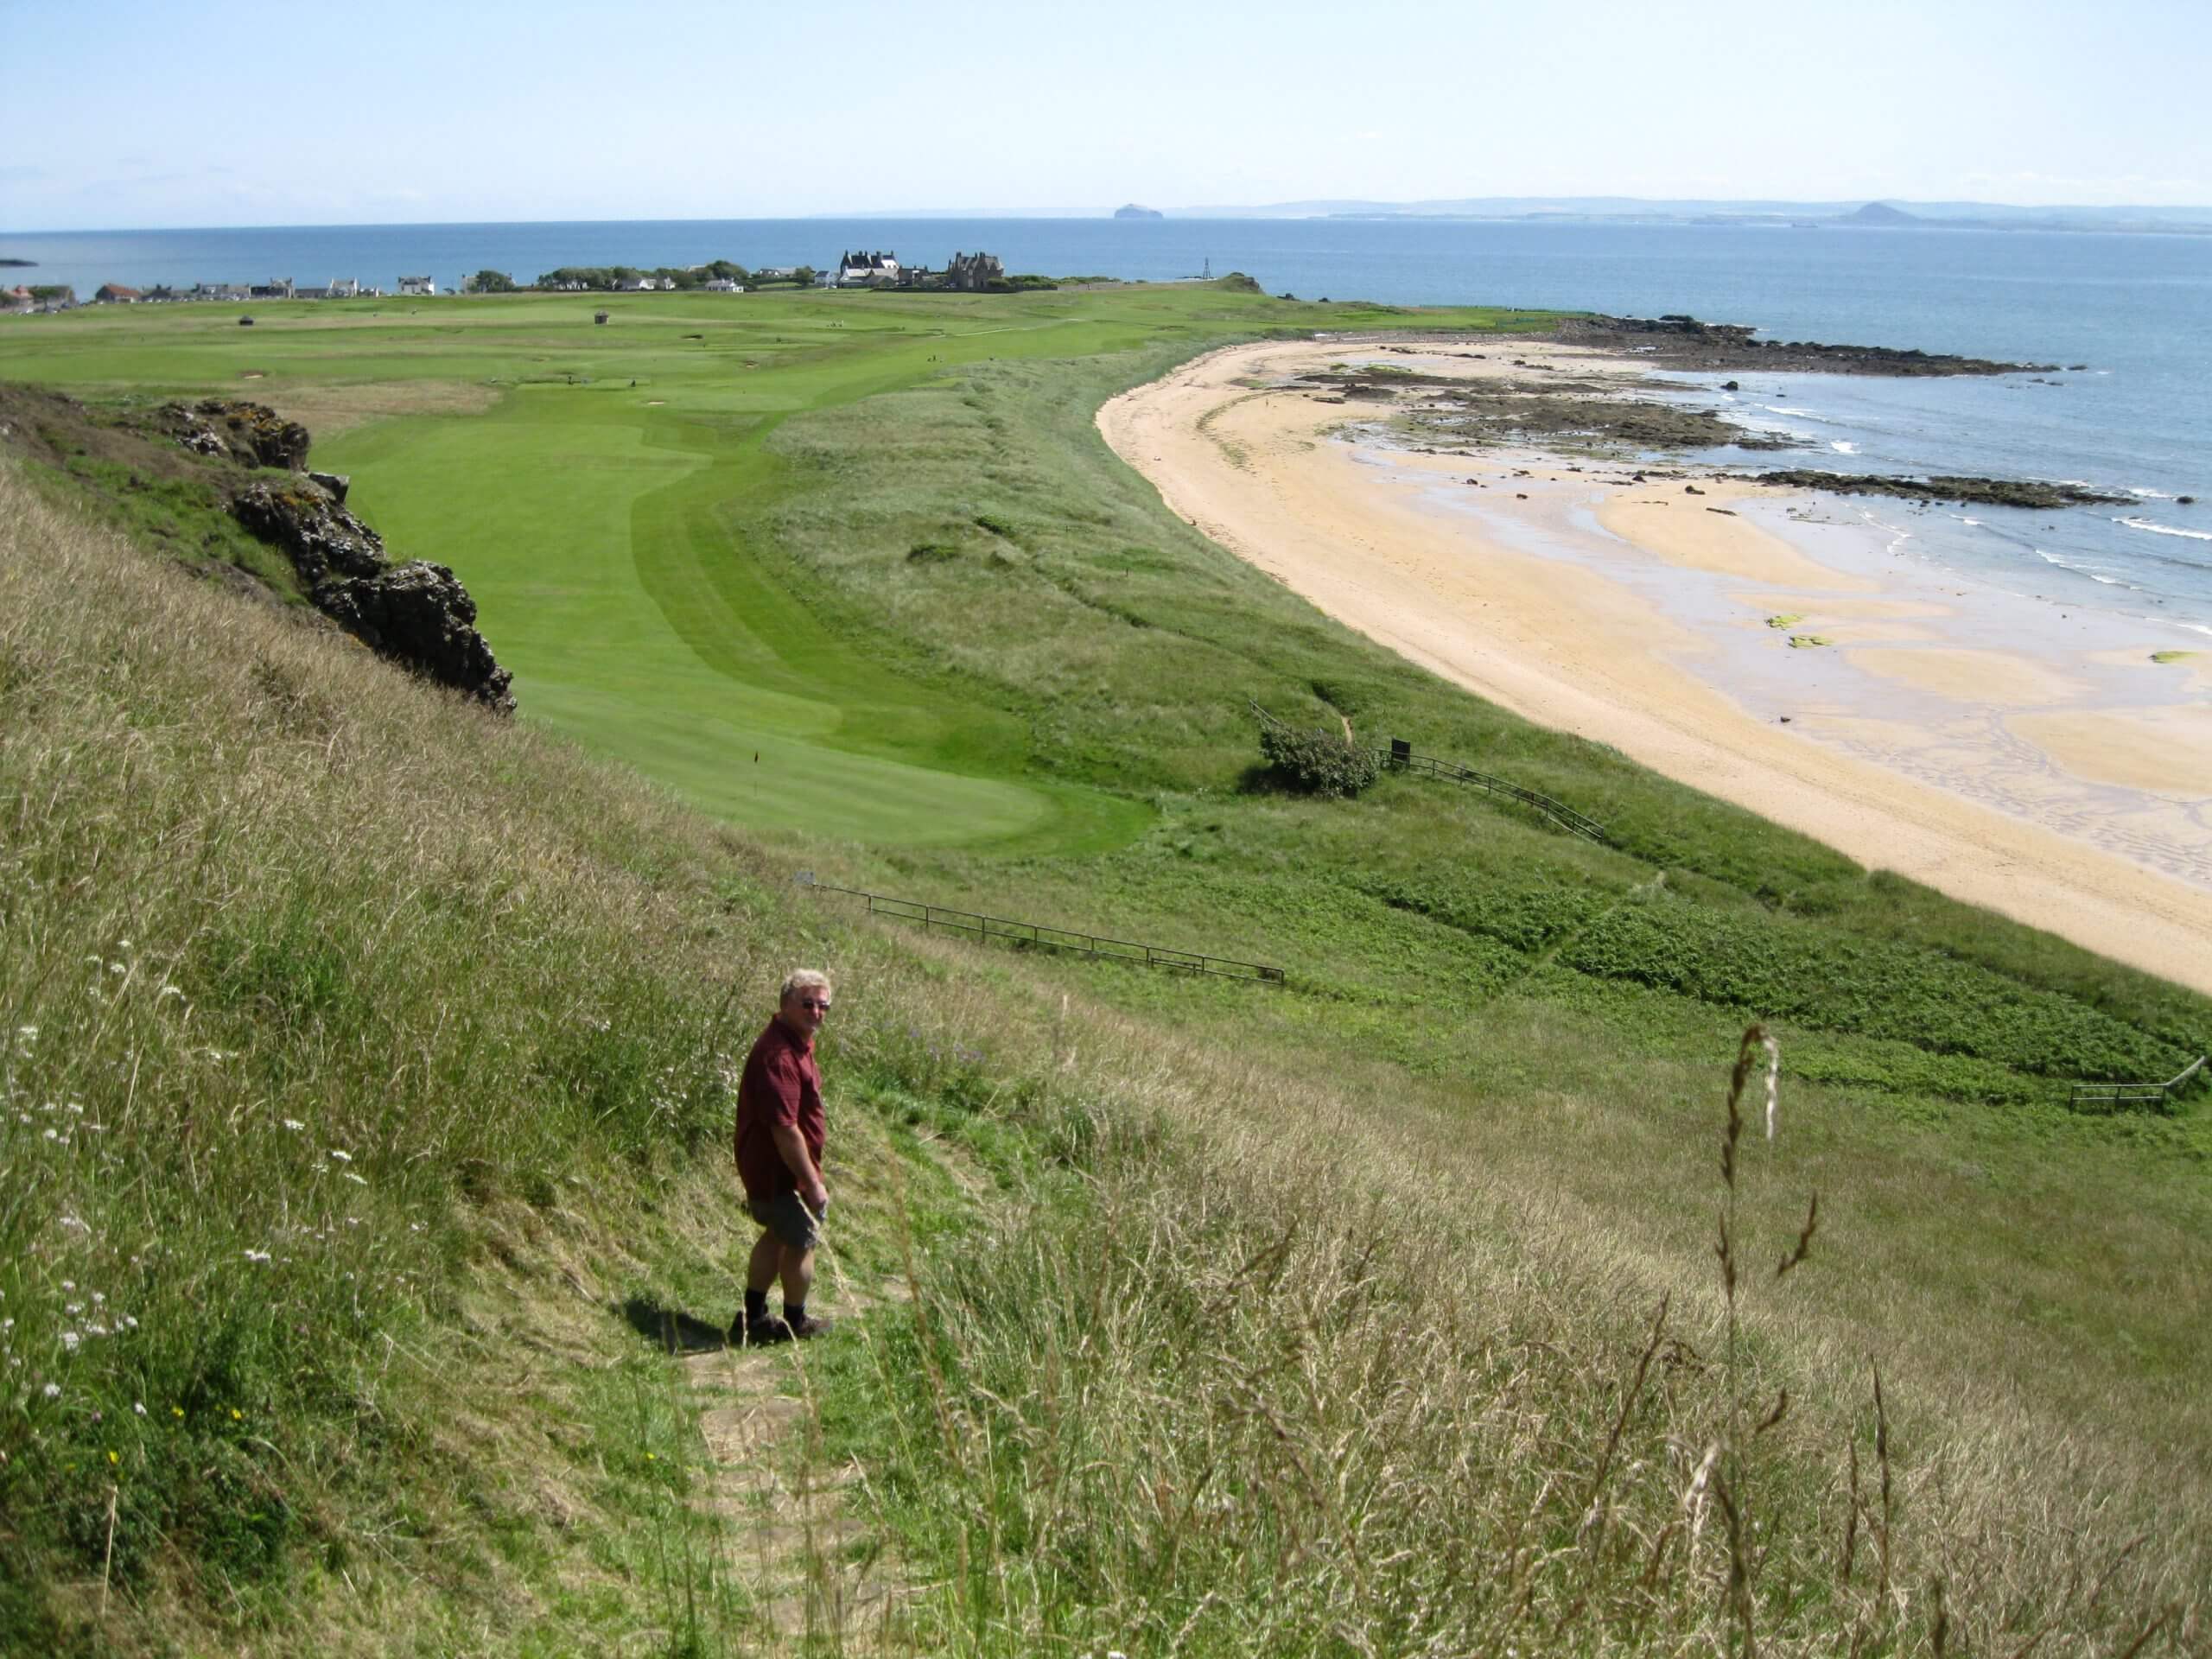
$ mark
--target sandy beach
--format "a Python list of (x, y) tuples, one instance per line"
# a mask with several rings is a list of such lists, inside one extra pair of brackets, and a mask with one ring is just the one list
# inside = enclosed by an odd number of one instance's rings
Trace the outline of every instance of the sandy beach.
[(2175, 655), (2176, 639), (2144, 624), (1980, 586), (1912, 555), (1900, 517), (1846, 501), (1717, 480), (1645, 477), (1622, 462), (1522, 450), (1429, 454), (1371, 433), (1388, 411), (1280, 383), (1352, 359), (1476, 380), (1547, 372), (1630, 385), (1643, 366), (1561, 346), (1491, 340), (1452, 346), (1320, 340), (1237, 346), (1197, 360), (1104, 406), (1101, 432), (1185, 520), (1342, 621), (1447, 678), (1533, 721), (1615, 747), (1643, 764), (1818, 838), (1869, 867), (1885, 868), (2204, 992), (2212, 982), (2212, 655)]

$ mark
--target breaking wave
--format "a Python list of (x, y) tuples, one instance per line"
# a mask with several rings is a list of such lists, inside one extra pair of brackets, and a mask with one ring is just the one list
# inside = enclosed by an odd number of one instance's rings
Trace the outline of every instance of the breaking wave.
[(2114, 521), (2130, 528), (2147, 532), (2212, 543), (2212, 532), (2162, 524), (2144, 518), (2123, 517)]

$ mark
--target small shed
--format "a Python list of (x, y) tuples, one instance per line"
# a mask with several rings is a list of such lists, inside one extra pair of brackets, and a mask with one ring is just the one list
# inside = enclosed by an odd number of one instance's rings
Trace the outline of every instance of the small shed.
[(602, 309), (595, 312), (594, 321), (596, 325), (604, 325), (609, 321), (609, 313)]

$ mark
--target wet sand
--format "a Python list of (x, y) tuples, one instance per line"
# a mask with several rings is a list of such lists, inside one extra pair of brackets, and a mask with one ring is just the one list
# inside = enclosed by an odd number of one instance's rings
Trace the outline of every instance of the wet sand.
[[(1715, 480), (1632, 480), (1625, 465), (1520, 451), (1434, 455), (1332, 430), (1382, 413), (1260, 384), (1376, 354), (1376, 342), (1338, 340), (1240, 346), (1199, 359), (1106, 404), (1100, 430), (1185, 519), (1351, 627), (1529, 720), (1612, 745), (1648, 766), (1816, 837), (1867, 866), (1888, 868), (2199, 989), (2212, 992), (2212, 707), (2199, 661), (2152, 662), (2172, 640), (2126, 623), (1974, 588), (1912, 558), (1875, 509)], [(1478, 361), (1453, 350), (1383, 359), (1430, 373), (1514, 375), (1511, 359), (1631, 382), (1643, 366), (1560, 346), (1491, 342)]]

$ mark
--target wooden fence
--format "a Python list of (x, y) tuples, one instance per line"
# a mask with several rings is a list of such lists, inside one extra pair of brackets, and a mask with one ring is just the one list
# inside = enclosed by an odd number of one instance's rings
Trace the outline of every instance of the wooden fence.
[(1280, 967), (1220, 957), (971, 912), (819, 882), (810, 871), (798, 872), (798, 884), (865, 899), (868, 912), (920, 923), (927, 929), (939, 929), (982, 941), (1001, 941), (1020, 948), (1038, 948), (1178, 972), (1275, 984), (1287, 984), (1285, 970)]
[(2069, 1104), (2075, 1109), (2097, 1108), (2110, 1111), (2147, 1107), (2162, 1110), (2206, 1068), (2207, 1057), (2200, 1056), (2174, 1077), (2164, 1082), (2133, 1084), (2075, 1084), (2070, 1091)]

